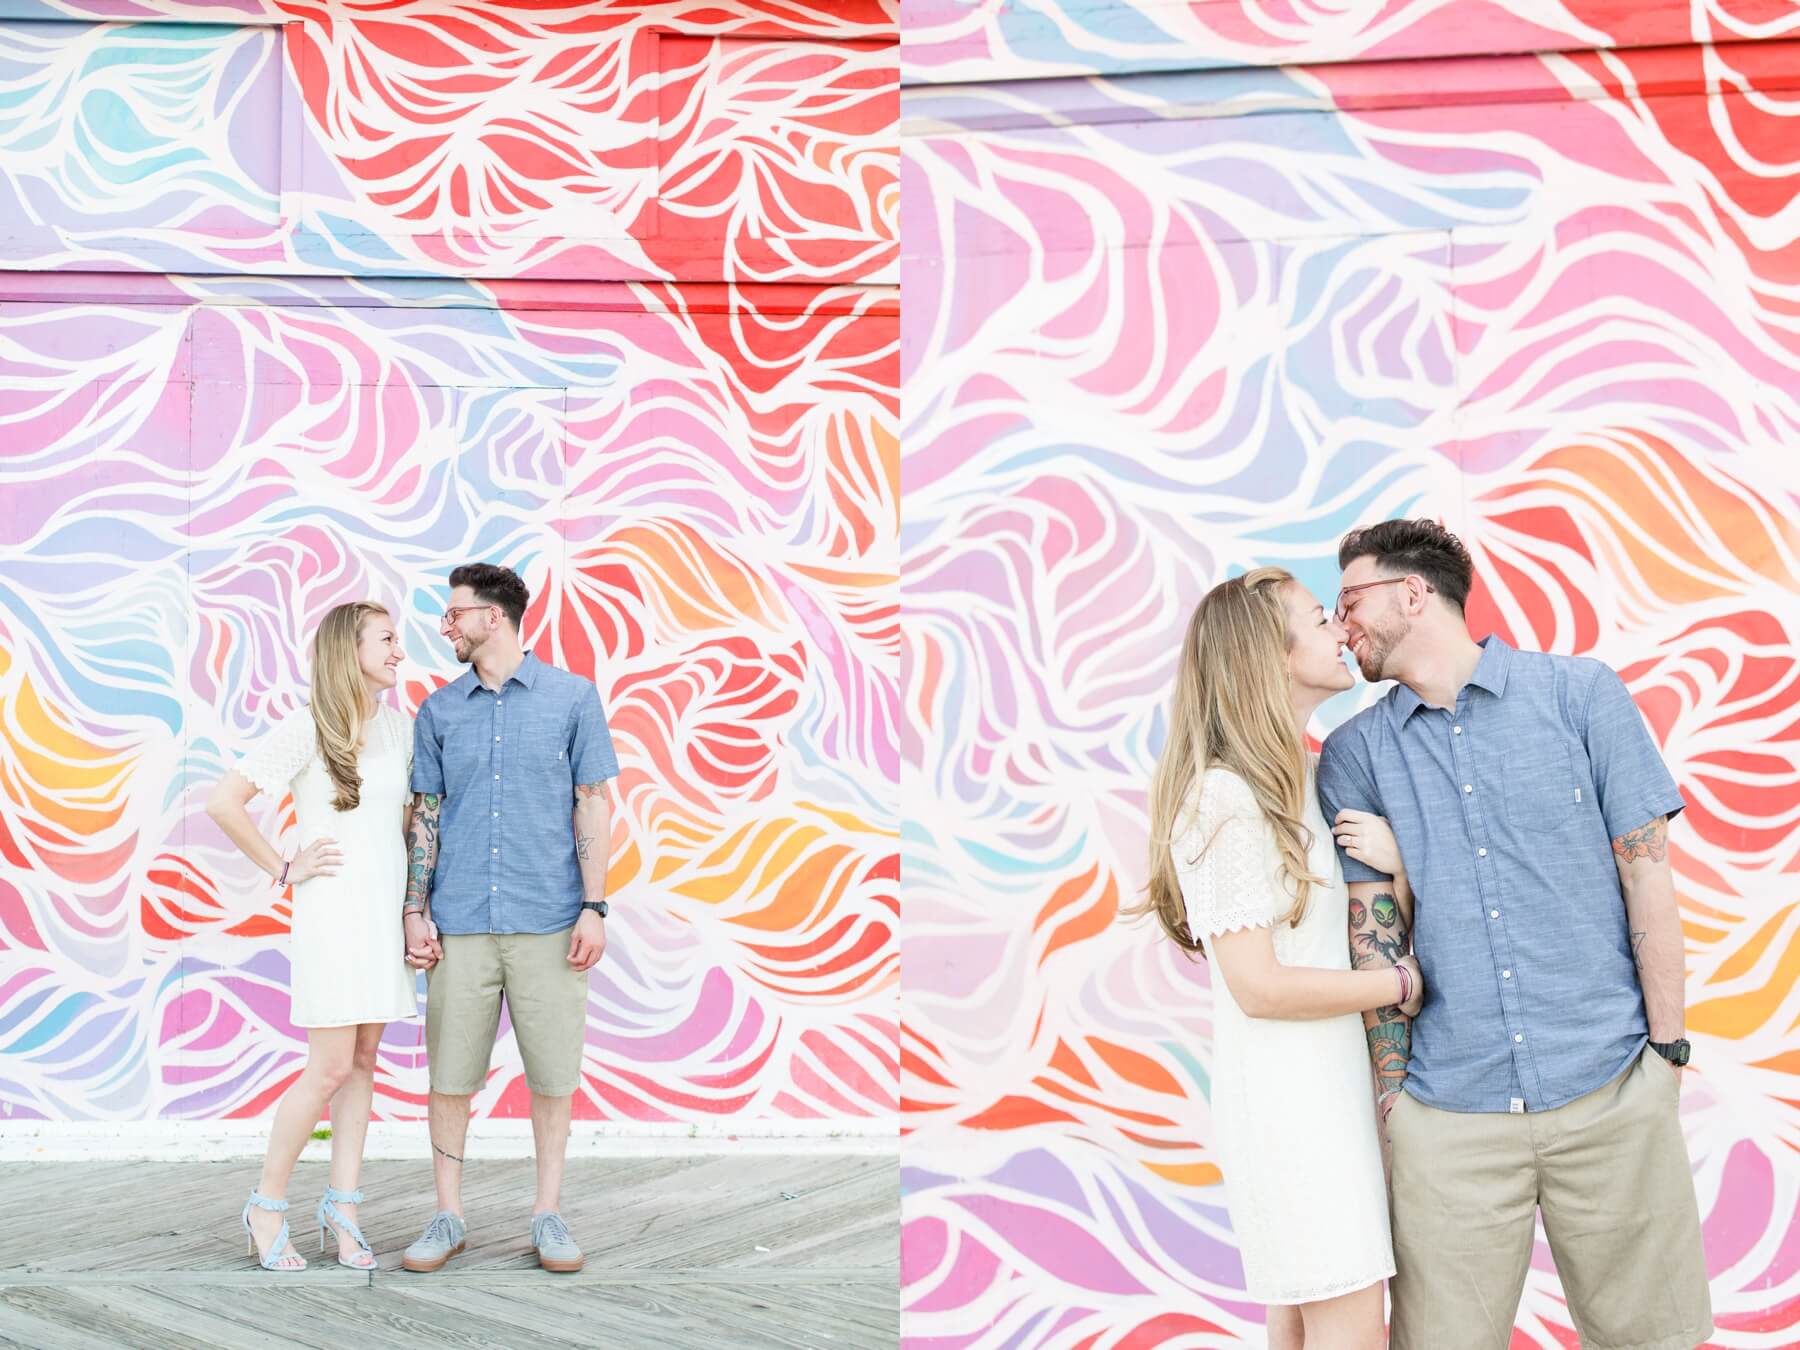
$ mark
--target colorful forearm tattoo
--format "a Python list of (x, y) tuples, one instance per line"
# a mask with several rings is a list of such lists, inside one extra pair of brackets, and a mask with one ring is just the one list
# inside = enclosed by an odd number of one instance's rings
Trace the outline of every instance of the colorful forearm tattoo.
[(434, 794), (418, 794), (407, 839), (408, 852), (407, 884), (403, 910), (423, 911), (429, 900), (438, 848), (437, 834), (442, 797)]
[(1405, 1078), (1410, 1051), (1410, 1021), (1403, 1020), (1381, 1021), (1367, 1030), (1367, 1038), (1381, 1093), (1385, 1094), (1400, 1088)]
[[(1352, 963), (1356, 969), (1384, 969), (1396, 965), (1407, 949), (1408, 929), (1394, 894), (1382, 890), (1367, 902), (1352, 898), (1349, 908)], [(1405, 1076), (1410, 1049), (1410, 1022), (1394, 1004), (1375, 1009), (1376, 1023), (1366, 1030), (1372, 1059), (1383, 1093), (1397, 1089)]]

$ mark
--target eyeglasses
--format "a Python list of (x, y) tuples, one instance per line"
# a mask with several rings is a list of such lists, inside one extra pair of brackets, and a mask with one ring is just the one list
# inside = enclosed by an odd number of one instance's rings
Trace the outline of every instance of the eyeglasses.
[[(1400, 583), (1413, 578), (1413, 574), (1400, 577), (1383, 579), (1359, 584), (1341, 589), (1334, 615), (1337, 622), (1343, 623), (1354, 604), (1345, 599), (1357, 592), (1374, 587)], [(1435, 593), (1435, 587), (1419, 578), (1427, 593)]]
[(448, 608), (440, 618), (440, 631), (445, 630), (455, 624), (462, 613), (494, 607), (486, 604)]

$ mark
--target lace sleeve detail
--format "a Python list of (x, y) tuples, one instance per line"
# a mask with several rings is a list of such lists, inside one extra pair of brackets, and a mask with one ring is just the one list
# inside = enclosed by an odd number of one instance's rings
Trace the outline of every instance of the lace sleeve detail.
[(277, 798), (286, 794), (293, 779), (304, 769), (315, 753), (316, 741), (313, 720), (309, 709), (301, 709), (289, 715), (267, 732), (236, 765), (237, 772), (261, 791)]
[(1266, 827), (1249, 787), (1233, 773), (1208, 772), (1196, 808), (1187, 813), (1185, 828), (1174, 838), (1171, 847), (1186, 909), (1189, 930), (1196, 938), (1275, 923), (1274, 880), (1268, 870), (1265, 847)]

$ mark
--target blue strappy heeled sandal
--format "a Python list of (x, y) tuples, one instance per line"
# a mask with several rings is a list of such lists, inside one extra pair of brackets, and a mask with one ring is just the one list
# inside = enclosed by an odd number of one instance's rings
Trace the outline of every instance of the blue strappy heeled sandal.
[[(295, 1250), (291, 1258), (299, 1264), (285, 1267), (280, 1263), (291, 1249), (288, 1224), (284, 1218), (277, 1236), (270, 1244), (267, 1254), (257, 1258), (262, 1269), (298, 1271), (305, 1268), (305, 1262)], [(289, 1209), (287, 1200), (272, 1200), (261, 1195), (253, 1188), (241, 1215), (248, 1242), (248, 1255), (256, 1256), (256, 1238), (249, 1222), (252, 1207), (282, 1214)]]
[(329, 1225), (336, 1225), (349, 1233), (356, 1243), (358, 1250), (355, 1259), (346, 1259), (342, 1234), (333, 1228), (338, 1237), (338, 1265), (356, 1269), (372, 1269), (377, 1265), (373, 1253), (357, 1224), (345, 1218), (337, 1208), (337, 1204), (361, 1204), (364, 1198), (361, 1190), (345, 1191), (334, 1188), (328, 1184), (317, 1209), (317, 1218), (320, 1229), (320, 1249), (322, 1254), (325, 1249), (325, 1233)]

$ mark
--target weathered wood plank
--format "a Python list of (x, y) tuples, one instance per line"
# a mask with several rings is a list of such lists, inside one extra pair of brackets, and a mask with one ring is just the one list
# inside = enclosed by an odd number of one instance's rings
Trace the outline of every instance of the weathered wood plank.
[(584, 1271), (566, 1276), (539, 1270), (528, 1236), (536, 1176), (530, 1159), (471, 1160), (463, 1186), (471, 1248), (437, 1273), (420, 1275), (400, 1270), (400, 1252), (422, 1230), (434, 1207), (430, 1160), (376, 1160), (364, 1167), (361, 1221), (383, 1265), (374, 1275), (344, 1269), (319, 1252), (311, 1212), (328, 1173), (323, 1161), (298, 1166), (289, 1189), (291, 1231), (310, 1267), (293, 1275), (262, 1272), (244, 1255), (238, 1212), (258, 1169), (241, 1161), (174, 1164), (33, 1163), (0, 1165), (0, 1212), (56, 1213), (55, 1231), (0, 1228), (0, 1344), (104, 1350), (109, 1347), (241, 1350), (273, 1339), (331, 1350), (397, 1345), (534, 1347), (605, 1343), (699, 1350), (717, 1347), (892, 1347), (898, 1340), (898, 1168), (893, 1157), (702, 1156), (573, 1159), (564, 1180), (562, 1213), (589, 1257)]

